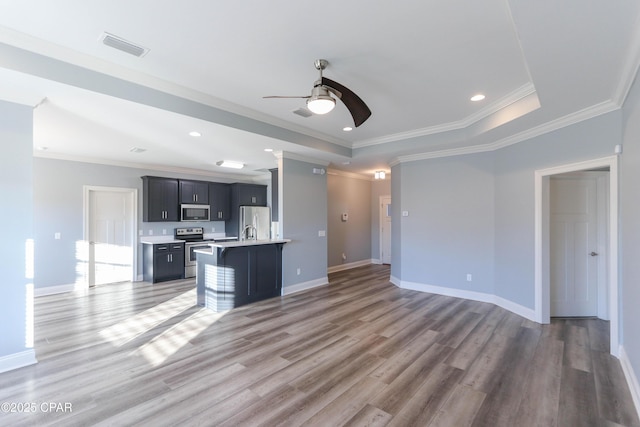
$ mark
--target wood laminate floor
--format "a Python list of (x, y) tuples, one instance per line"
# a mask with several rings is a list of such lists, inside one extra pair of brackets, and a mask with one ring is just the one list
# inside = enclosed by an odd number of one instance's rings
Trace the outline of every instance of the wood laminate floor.
[(34, 409), (33, 413), (0, 413), (0, 425), (48, 425), (249, 426), (306, 425), (329, 426), (640, 426), (619, 362), (609, 354), (608, 323), (600, 320), (553, 320), (550, 325), (538, 325), (493, 305), (401, 289), (390, 284), (388, 266), (371, 265), (330, 275), (330, 285), (218, 314), (195, 306), (194, 280), (155, 284), (127, 283), (96, 287), (84, 295), (66, 294), (36, 298), (35, 348), (39, 364), (0, 374), (0, 402), (10, 402), (16, 410)]

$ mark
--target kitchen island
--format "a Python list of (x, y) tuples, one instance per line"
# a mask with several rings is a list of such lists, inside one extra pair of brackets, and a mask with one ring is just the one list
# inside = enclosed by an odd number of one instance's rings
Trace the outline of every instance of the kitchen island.
[(208, 244), (210, 249), (196, 250), (197, 266), (196, 282), (197, 292), (197, 304), (218, 312), (265, 299), (281, 295), (282, 283), (282, 251), (284, 244), (290, 242), (289, 238), (275, 240), (249, 240), (229, 242), (212, 242)]

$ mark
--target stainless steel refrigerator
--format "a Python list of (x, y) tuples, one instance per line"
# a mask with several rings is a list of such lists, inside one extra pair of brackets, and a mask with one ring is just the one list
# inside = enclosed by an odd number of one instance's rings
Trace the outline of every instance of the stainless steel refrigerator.
[(270, 240), (271, 216), (270, 207), (254, 206), (241, 206), (239, 216), (239, 240)]

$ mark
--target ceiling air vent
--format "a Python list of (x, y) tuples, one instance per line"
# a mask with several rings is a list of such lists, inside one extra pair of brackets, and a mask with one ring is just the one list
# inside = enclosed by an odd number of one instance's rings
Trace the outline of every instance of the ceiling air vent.
[(305, 108), (298, 108), (298, 109), (293, 111), (293, 113), (303, 117), (307, 118), (313, 115), (313, 113), (309, 110)]
[(149, 49), (137, 45), (122, 38), (106, 32), (100, 37), (102, 43), (108, 46), (133, 55), (138, 57), (142, 57), (148, 53)]

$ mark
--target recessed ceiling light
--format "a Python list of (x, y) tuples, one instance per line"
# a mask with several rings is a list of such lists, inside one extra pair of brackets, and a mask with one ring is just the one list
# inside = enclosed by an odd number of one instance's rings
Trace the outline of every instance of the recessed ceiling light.
[(44, 146), (39, 146), (38, 145), (37, 150), (41, 151), (45, 151), (48, 150), (48, 147)]
[(193, 137), (200, 137), (201, 135), (201, 133), (197, 131), (193, 131), (189, 132), (189, 135)]
[(264, 151), (267, 152), (273, 152), (273, 149), (269, 148), (265, 148)]
[(136, 147), (131, 147), (129, 151), (133, 153), (141, 153), (147, 150), (142, 148)]
[(485, 99), (485, 95), (481, 94), (476, 94), (469, 99), (474, 102), (481, 101)]
[(353, 128), (349, 126), (347, 126), (343, 128), (343, 131), (348, 132), (353, 130)]
[(242, 169), (244, 166), (244, 164), (240, 162), (226, 160), (220, 161), (219, 161), (215, 164), (221, 167), (231, 168), (236, 169)]
[(350, 165), (351, 163), (351, 161), (345, 161), (341, 163), (344, 165)]

